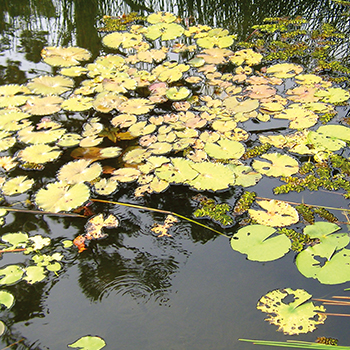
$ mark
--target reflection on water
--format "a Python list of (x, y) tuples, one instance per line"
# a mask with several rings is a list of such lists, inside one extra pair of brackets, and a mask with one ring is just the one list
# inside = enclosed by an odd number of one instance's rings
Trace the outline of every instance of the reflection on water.
[[(304, 287), (312, 294), (325, 295), (331, 291), (327, 286), (321, 286), (315, 281), (304, 281), (293, 265), (292, 251), (282, 262), (263, 264), (247, 262), (243, 256), (231, 250), (225, 237), (217, 237), (212, 232), (181, 221), (171, 228), (172, 237), (159, 239), (150, 229), (154, 223), (163, 223), (164, 215), (110, 205), (109, 210), (120, 219), (121, 225), (117, 229), (107, 230), (108, 238), (91, 242), (88, 250), (77, 256), (76, 249), (63, 250), (61, 241), (67, 238), (71, 239), (83, 233), (86, 220), (56, 217), (31, 216), (17, 213), (10, 216), (0, 233), (21, 231), (52, 237), (54, 250), (64, 253), (64, 268), (58, 275), (33, 285), (22, 282), (7, 288), (15, 296), (16, 304), (10, 311), (4, 311), (2, 321), (9, 327), (0, 340), (6, 346), (23, 339), (17, 349), (61, 349), (81, 336), (88, 334), (98, 334), (106, 339), (109, 349), (184, 349), (253, 349), (253, 345), (237, 343), (239, 337), (283, 339), (283, 335), (276, 335), (273, 328), (263, 323), (263, 317), (255, 309), (255, 301), (270, 289), (289, 286)], [(33, 65), (40, 61), (40, 50), (47, 45), (77, 45), (90, 49), (95, 58), (102, 49), (98, 28), (103, 14), (116, 15), (131, 11), (168, 10), (186, 17), (193, 16), (198, 22), (227, 28), (244, 40), (250, 32), (252, 25), (262, 22), (265, 17), (302, 15), (312, 19), (315, 26), (321, 20), (341, 25), (340, 16), (342, 9), (329, 1), (281, 0), (174, 1), (46, 0), (1, 0), (0, 8), (0, 83), (23, 83), (29, 77), (51, 69), (44, 65)], [(190, 191), (179, 186), (167, 191), (166, 195), (139, 200), (136, 204), (174, 211), (186, 216), (194, 210)], [(221, 196), (220, 200), (233, 205), (238, 194), (232, 189)], [(126, 190), (113, 199), (131, 203), (133, 190)], [(3, 257), (2, 264), (18, 263), (18, 255), (10, 254)], [(332, 337), (343, 336), (342, 344), (349, 342), (339, 328), (333, 330)], [(106, 208), (94, 203), (92, 208), (97, 214)], [(258, 185), (266, 191), (271, 187), (262, 182)], [(310, 335), (303, 339), (312, 341), (316, 336)], [(74, 123), (73, 118), (66, 123)]]

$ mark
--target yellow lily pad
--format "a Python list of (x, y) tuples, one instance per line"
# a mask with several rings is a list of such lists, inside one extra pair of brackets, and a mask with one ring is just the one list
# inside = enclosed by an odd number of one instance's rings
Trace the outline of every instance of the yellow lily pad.
[(61, 152), (57, 147), (52, 147), (45, 144), (37, 144), (39, 145), (35, 145), (29, 146), (22, 150), (18, 152), (18, 153), (17, 157), (24, 162), (32, 163), (37, 164), (43, 164), (55, 160), (60, 156)]
[(41, 50), (41, 55), (44, 61), (45, 62), (52, 66), (70, 67), (71, 66), (79, 65), (81, 60), (82, 61), (88, 60), (91, 56), (91, 53), (87, 50), (83, 48), (77, 47), (44, 47), (42, 51)]
[(298, 172), (299, 168), (298, 162), (293, 158), (287, 155), (282, 154), (278, 153), (270, 153), (259, 156), (267, 161), (254, 160), (252, 164), (253, 168), (257, 171), (265, 175), (277, 177), (282, 176), (289, 176), (294, 174)]
[(27, 176), (19, 176), (9, 179), (3, 184), (1, 189), (4, 195), (10, 196), (19, 194), (23, 193), (27, 191), (31, 188), (34, 183), (34, 179), (27, 179)]
[(57, 175), (57, 179), (62, 182), (69, 184), (73, 184), (85, 182), (90, 182), (97, 178), (102, 172), (102, 166), (98, 163), (92, 163), (91, 165), (91, 160), (81, 159), (73, 161), (67, 163), (61, 167)]
[(65, 92), (70, 90), (74, 86), (74, 82), (72, 79), (58, 75), (56, 76), (42, 76), (32, 79), (27, 85), (30, 90), (36, 94), (47, 95), (59, 95)]

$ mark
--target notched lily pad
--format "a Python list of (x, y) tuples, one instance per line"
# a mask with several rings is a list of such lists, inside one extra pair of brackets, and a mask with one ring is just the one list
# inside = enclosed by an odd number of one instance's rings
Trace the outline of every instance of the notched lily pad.
[(285, 235), (273, 235), (276, 231), (274, 228), (261, 225), (249, 225), (238, 230), (231, 239), (231, 245), (232, 249), (244, 254), (247, 254), (247, 259), (255, 261), (270, 261), (278, 259), (285, 255), (289, 251), (291, 244), (289, 238)]
[(260, 157), (267, 160), (267, 161), (254, 160), (252, 166), (254, 169), (264, 175), (277, 177), (282, 176), (289, 176), (294, 174), (298, 172), (299, 168), (298, 162), (293, 158), (289, 156), (278, 153), (268, 153), (270, 154), (265, 154)]

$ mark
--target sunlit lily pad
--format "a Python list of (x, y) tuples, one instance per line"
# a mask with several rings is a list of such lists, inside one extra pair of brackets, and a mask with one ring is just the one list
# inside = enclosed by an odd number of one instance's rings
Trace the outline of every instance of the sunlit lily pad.
[(59, 95), (73, 88), (74, 82), (72, 79), (58, 75), (56, 76), (42, 76), (32, 79), (27, 85), (30, 90), (36, 94), (47, 95)]
[(210, 156), (217, 159), (238, 159), (244, 154), (245, 150), (243, 144), (237, 141), (229, 140), (225, 138), (226, 139), (221, 139), (216, 143), (206, 143), (204, 149), (208, 154)]
[(231, 114), (250, 112), (258, 108), (259, 106), (259, 101), (256, 99), (251, 99), (249, 98), (241, 101), (240, 102), (236, 96), (232, 96), (225, 99), (223, 103), (224, 103), (224, 105)]
[(72, 344), (68, 344), (69, 347), (74, 348), (78, 348), (81, 350), (99, 350), (103, 348), (106, 344), (104, 340), (101, 338), (97, 336), (85, 336), (80, 338)]
[(266, 211), (251, 209), (248, 210), (249, 214), (253, 220), (257, 222), (262, 225), (276, 227), (282, 227), (291, 225), (298, 222), (299, 218), (297, 210), (287, 203), (282, 201), (274, 200), (261, 200), (257, 202), (260, 206), (266, 210)]
[(0, 293), (0, 304), (5, 306), (7, 309), (11, 308), (11, 307), (14, 303), (15, 299), (13, 295), (11, 293), (4, 290), (1, 290)]
[(154, 105), (154, 104), (149, 101), (149, 100), (141, 98), (133, 98), (120, 104), (117, 108), (121, 113), (132, 114), (139, 115), (148, 113), (149, 111), (153, 109)]
[(125, 162), (130, 164), (135, 163), (137, 164), (142, 162), (144, 159), (150, 155), (148, 151), (146, 149), (140, 148), (136, 148), (127, 152), (123, 157), (123, 159)]
[(80, 76), (84, 74), (88, 71), (88, 69), (84, 67), (73, 67), (75, 66), (67, 68), (63, 68), (58, 72), (62, 75), (70, 77), (76, 77)]
[(192, 187), (198, 190), (208, 190), (217, 191), (227, 189), (231, 185), (235, 184), (235, 176), (231, 169), (223, 164), (217, 163), (205, 162), (197, 163), (191, 162), (191, 167), (199, 173), (197, 177), (192, 180), (188, 180), (187, 183)]
[(328, 88), (324, 90), (320, 90), (315, 93), (316, 96), (321, 97), (323, 102), (332, 103), (334, 104), (346, 102), (350, 97), (350, 93), (348, 91), (341, 88), (336, 88), (332, 87), (334, 88)]
[(327, 316), (323, 313), (325, 310), (324, 306), (316, 306), (313, 302), (309, 301), (312, 296), (304, 290), (300, 289), (295, 290), (288, 288), (284, 289), (274, 290), (268, 293), (258, 301), (257, 308), (258, 309), (269, 314), (269, 315), (265, 320), (270, 323), (278, 326), (278, 331), (282, 331), (285, 334), (294, 335), (311, 332), (315, 330), (317, 325), (323, 324)]
[(34, 179), (27, 179), (27, 176), (18, 176), (8, 180), (3, 184), (1, 189), (4, 194), (8, 196), (16, 195), (19, 194), (23, 193), (27, 191), (31, 188), (34, 183)]
[(92, 163), (92, 165), (90, 160), (80, 159), (81, 160), (72, 161), (67, 163), (61, 167), (57, 175), (58, 180), (62, 182), (66, 182), (68, 184), (74, 184), (86, 181), (89, 182), (97, 178), (102, 172), (102, 166), (98, 163)]
[(175, 21), (176, 20), (176, 16), (174, 14), (167, 12), (157, 12), (151, 14), (147, 17), (147, 21), (152, 24), (159, 23), (171, 23)]
[(67, 133), (63, 135), (60, 137), (56, 144), (59, 146), (64, 147), (70, 147), (77, 146), (82, 138), (81, 135), (74, 133)]
[(53, 114), (59, 111), (60, 111), (61, 107), (60, 106), (63, 101), (63, 99), (57, 96), (50, 96), (46, 97), (30, 97), (27, 101), (27, 102), (23, 107), (22, 105), (22, 110), (29, 113), (33, 115), (48, 115)]
[(129, 127), (128, 131), (131, 135), (136, 136), (140, 136), (150, 134), (156, 130), (156, 126), (153, 124), (148, 124), (148, 122), (146, 121), (142, 121), (138, 122)]
[(94, 183), (94, 189), (97, 194), (102, 195), (109, 195), (113, 193), (117, 190), (118, 184), (118, 182), (111, 178), (109, 179), (102, 178), (104, 179), (100, 179), (98, 182)]
[(238, 230), (231, 239), (231, 245), (232, 249), (238, 251), (243, 254), (247, 254), (247, 259), (255, 261), (272, 261), (280, 258), (286, 254), (289, 250), (291, 245), (290, 239), (285, 235), (273, 235), (277, 232), (274, 228), (261, 225), (249, 225)]
[(169, 88), (166, 93), (166, 97), (171, 100), (176, 101), (182, 100), (188, 97), (191, 93), (191, 91), (185, 87), (175, 88), (177, 87), (171, 87), (173, 88)]
[(25, 269), (26, 275), (23, 279), (27, 281), (29, 284), (33, 284), (34, 283), (39, 282), (46, 278), (45, 269), (41, 266), (29, 266)]
[(282, 111), (284, 112), (279, 113), (274, 116), (276, 118), (286, 119), (291, 120), (289, 127), (292, 129), (305, 129), (310, 127), (316, 124), (318, 119), (318, 115), (313, 112), (304, 108), (297, 106), (287, 108)]
[(245, 50), (240, 50), (235, 52), (230, 58), (230, 61), (235, 64), (239, 66), (240, 66), (245, 63), (246, 64), (250, 66), (259, 64), (261, 61), (263, 56), (259, 53), (255, 52), (251, 49), (243, 49)]
[(87, 50), (83, 48), (77, 47), (44, 47), (42, 51), (41, 50), (41, 55), (44, 61), (50, 65), (55, 66), (67, 67), (72, 66), (79, 65), (81, 61), (87, 60), (91, 57), (91, 53)]
[(231, 168), (231, 169), (234, 173), (236, 177), (235, 185), (239, 186), (248, 187), (253, 186), (258, 182), (259, 182), (262, 177), (263, 176), (259, 173), (254, 171), (253, 170), (250, 166), (238, 165), (228, 164), (227, 166)]
[(111, 48), (117, 49), (121, 46), (125, 49), (131, 48), (134, 47), (139, 44), (142, 40), (142, 35), (138, 34), (134, 34), (127, 32), (114, 32), (105, 36), (102, 40), (103, 44)]
[(278, 177), (281, 176), (289, 176), (294, 174), (298, 172), (299, 168), (298, 162), (293, 158), (287, 155), (282, 154), (278, 153), (270, 153), (261, 155), (261, 158), (268, 160), (266, 161), (254, 160), (252, 165), (255, 170), (265, 175)]
[(192, 162), (182, 158), (173, 158), (170, 163), (164, 164), (155, 171), (156, 176), (161, 179), (171, 183), (171, 182), (178, 183), (185, 183), (186, 181), (194, 179), (199, 173), (191, 166)]
[(41, 144), (50, 143), (55, 141), (59, 139), (65, 132), (65, 130), (60, 128), (60, 129), (33, 131), (34, 127), (34, 126), (30, 126), (21, 130), (17, 133), (19, 141), (26, 143), (33, 144)]
[(179, 37), (183, 34), (185, 30), (181, 25), (174, 23), (157, 23), (148, 27), (144, 34), (147, 38), (151, 40), (155, 40), (159, 38), (161, 38), (162, 41), (171, 40), (175, 39)]
[(172, 149), (173, 148), (171, 144), (166, 142), (157, 142), (152, 144), (147, 148), (152, 154), (159, 155), (169, 153)]
[(303, 70), (302, 66), (296, 64), (290, 63), (279, 63), (269, 67), (266, 69), (266, 73), (275, 76), (275, 77), (284, 79), (286, 78), (290, 78), (302, 72)]
[(25, 162), (39, 164), (43, 164), (49, 162), (50, 162), (56, 159), (60, 156), (61, 152), (58, 148), (49, 146), (44, 144), (38, 144), (40, 145), (35, 145), (29, 146), (22, 150), (18, 152), (18, 158), (23, 161)]
[(198, 45), (204, 48), (212, 48), (216, 46), (220, 48), (226, 48), (232, 45), (234, 41), (235, 36), (229, 34), (228, 30), (220, 28), (214, 28), (206, 32), (205, 36), (197, 39), (197, 45)]
[(79, 96), (75, 96), (67, 99), (62, 102), (61, 107), (62, 109), (70, 111), (79, 112), (88, 110), (93, 107), (93, 98), (91, 97)]
[(0, 278), (0, 285), (11, 285), (22, 279), (23, 273), (24, 273), (21, 267), (17, 265), (8, 265), (0, 270), (0, 276), (4, 276)]
[(26, 119), (30, 117), (30, 114), (26, 113), (17, 110), (11, 111), (13, 110), (6, 111), (8, 110), (3, 110), (1, 111), (0, 112), (0, 126), (1, 130), (8, 131), (16, 131), (21, 129), (29, 125), (31, 123)]
[(112, 175), (113, 175), (112, 179), (115, 181), (124, 182), (131, 182), (137, 180), (137, 179), (141, 174), (141, 173), (138, 169), (132, 168), (121, 168), (114, 171), (113, 171)]
[(53, 183), (49, 183), (46, 188), (41, 188), (37, 193), (35, 198), (35, 202), (38, 207), (46, 211), (53, 212), (68, 211), (82, 205), (84, 203), (88, 200), (90, 195), (90, 191), (87, 185), (80, 183), (73, 185), (69, 185), (66, 183), (58, 182)]

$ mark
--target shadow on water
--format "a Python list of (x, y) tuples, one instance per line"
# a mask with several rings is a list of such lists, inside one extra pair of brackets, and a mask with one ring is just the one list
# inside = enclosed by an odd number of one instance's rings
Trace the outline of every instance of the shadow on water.
[[(16, 349), (61, 349), (81, 336), (88, 334), (97, 334), (106, 339), (109, 349), (137, 350), (191, 349), (253, 349), (253, 345), (238, 343), (237, 338), (260, 338), (284, 340), (284, 336), (262, 321), (264, 317), (255, 307), (257, 299), (271, 289), (292, 286), (305, 289), (321, 298), (334, 290), (301, 276), (294, 265), (292, 251), (280, 261), (263, 264), (248, 262), (244, 256), (232, 251), (228, 239), (203, 228), (182, 220), (171, 229), (171, 236), (160, 240), (151, 230), (152, 224), (164, 222), (164, 215), (143, 210), (107, 205), (108, 210), (119, 218), (121, 224), (117, 229), (105, 230), (107, 237), (90, 243), (88, 250), (77, 256), (76, 249), (63, 250), (61, 242), (65, 239), (71, 239), (83, 233), (86, 220), (58, 217), (37, 216), (21, 213), (13, 213), (1, 229), (1, 233), (22, 231), (32, 234), (40, 234), (52, 237), (52, 249), (63, 253), (65, 263), (58, 276), (49, 278), (42, 282), (30, 285), (23, 281), (7, 288), (15, 297), (16, 303), (9, 311), (5, 311), (2, 320), (8, 328), (0, 340), (5, 347), (24, 338)], [(49, 68), (33, 65), (40, 62), (40, 50), (47, 45), (76, 45), (89, 49), (95, 58), (103, 49), (98, 31), (103, 15), (118, 15), (132, 11), (166, 10), (188, 17), (193, 16), (200, 23), (226, 28), (243, 39), (248, 36), (253, 25), (261, 23), (267, 17), (300, 15), (310, 19), (313, 26), (326, 21), (347, 30), (341, 19), (341, 8), (328, 0), (316, 1), (296, 0), (292, 1), (200, 0), (157, 1), (61, 0), (1, 0), (0, 8), (0, 84), (23, 83), (29, 77)], [(175, 186), (163, 194), (137, 200), (133, 199), (133, 189), (127, 188), (110, 199), (177, 212), (187, 217), (197, 208), (191, 198), (195, 193), (182, 186)], [(325, 328), (335, 337), (342, 337), (342, 343), (350, 343), (350, 339), (340, 321), (334, 321)], [(220, 199), (233, 206), (239, 194), (231, 190), (220, 195)], [(2, 265), (19, 262), (16, 254), (3, 255)], [(95, 204), (91, 208), (97, 213), (106, 211), (106, 206)], [(272, 186), (260, 183), (259, 191), (264, 195)], [(312, 342), (316, 336), (312, 334), (303, 338)]]

